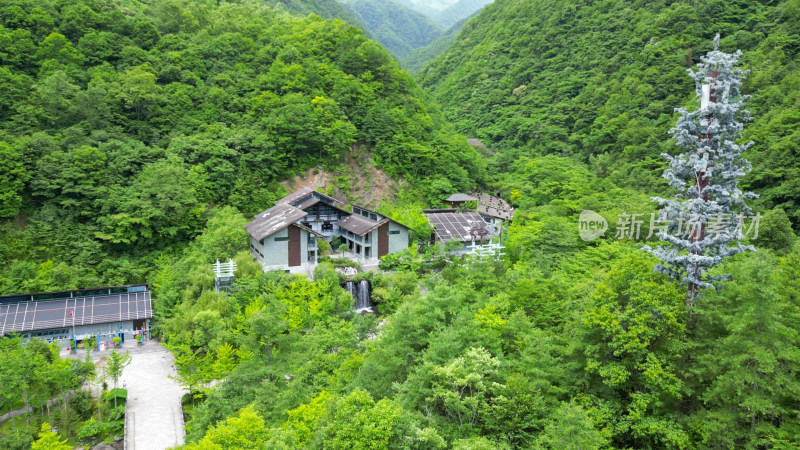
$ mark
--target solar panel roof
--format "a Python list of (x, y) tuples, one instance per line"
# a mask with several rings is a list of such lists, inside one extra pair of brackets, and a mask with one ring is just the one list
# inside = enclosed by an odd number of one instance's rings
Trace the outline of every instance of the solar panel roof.
[(487, 224), (481, 216), (475, 212), (432, 212), (425, 214), (438, 237), (443, 242), (448, 242), (452, 240), (457, 240), (461, 242), (469, 242), (474, 240), (474, 230), (480, 229), (484, 229)]
[(131, 320), (153, 318), (150, 291), (117, 294), (32, 301), (24, 301), (0, 304), (0, 334), (17, 333), (66, 327), (110, 323)]

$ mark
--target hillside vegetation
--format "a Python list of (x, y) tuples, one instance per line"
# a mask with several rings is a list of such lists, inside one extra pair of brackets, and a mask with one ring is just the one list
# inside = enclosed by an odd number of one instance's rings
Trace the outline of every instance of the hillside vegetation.
[(283, 193), (276, 183), (317, 165), (335, 168), (357, 142), (386, 174), (407, 179), (419, 194), (437, 198), (444, 192), (467, 189), (483, 177), (482, 162), (463, 137), (454, 134), (415, 84), (386, 51), (341, 20), (325, 21), (316, 16), (297, 18), (256, 3), (179, 2), (37, 2), (20, 0), (0, 5), (0, 218), (0, 260), (6, 268), (0, 275), (0, 293), (26, 292), (145, 281), (159, 254), (185, 244), (202, 228), (209, 206), (232, 205), (248, 215), (262, 210)]
[(410, 52), (415, 49), (426, 46), (439, 36), (444, 30), (442, 26), (423, 14), (390, 0), (347, 0), (342, 2), (345, 7), (354, 13), (372, 34), (391, 52), (399, 58), (403, 58)]
[[(758, 238), (744, 240), (758, 249), (729, 259), (715, 272), (733, 277), (718, 291), (705, 288), (696, 304), (688, 304), (686, 287), (654, 271), (655, 259), (640, 249), (650, 227), (643, 225), (641, 241), (624, 238), (616, 221), (620, 213), (654, 211), (650, 196), (666, 190), (657, 177), (662, 163), (653, 156), (651, 168), (621, 153), (600, 171), (594, 159), (563, 146), (561, 155), (537, 142), (520, 141), (518, 148), (501, 139), (492, 182), (518, 208), (505, 236), (502, 258), (454, 257), (438, 245), (391, 256), (382, 263), (393, 272), (358, 275), (370, 280), (380, 317), (353, 315), (351, 298), (339, 287), (340, 279), (329, 265), (318, 266), (313, 282), (277, 273), (262, 275), (242, 256), (241, 290), (231, 294), (212, 293), (210, 280), (191, 267), (208, 241), (228, 234), (225, 220), (213, 221), (182, 260), (158, 275), (176, 282), (163, 285), (161, 292), (178, 304), (163, 322), (168, 344), (178, 356), (183, 380), (200, 400), (187, 423), (190, 450), (230, 445), (277, 448), (482, 449), (539, 448), (776, 448), (796, 446), (800, 382), (800, 335), (797, 331), (800, 246), (783, 209), (765, 211)], [(480, 93), (494, 82), (487, 74), (471, 80), (471, 111), (446, 98), (451, 118), (468, 132), (467, 119), (487, 118), (495, 106)], [(694, 89), (681, 60), (662, 102), (695, 108)], [(587, 243), (577, 235), (577, 216), (585, 209), (603, 212), (610, 224), (604, 238)], [(478, 16), (439, 63), (456, 57), (461, 42), (483, 26), (484, 13)], [(648, 142), (664, 150), (673, 147), (665, 133)], [(453, 74), (480, 71), (467, 59), (465, 67), (453, 66)], [(629, 169), (636, 183), (609, 173)], [(512, 119), (500, 116), (493, 124), (499, 129)], [(673, 126), (675, 120), (670, 110), (662, 125)], [(548, 39), (556, 41), (561, 35), (554, 29)], [(623, 135), (633, 126), (629, 123), (618, 131)], [(218, 379), (226, 380), (214, 388), (207, 387)], [(510, 46), (502, 52), (524, 52)], [(525, 35), (507, 31), (525, 42)]]
[(428, 63), (445, 51), (452, 45), (468, 18), (464, 18), (456, 23), (433, 41), (424, 47), (418, 48), (408, 53), (405, 57), (400, 60), (401, 66), (412, 74), (416, 74)]
[(470, 16), (494, 0), (459, 0), (459, 1), (447, 7), (436, 15), (436, 19), (441, 23), (447, 27), (452, 27), (461, 20)]
[(450, 5), (458, 1), (459, 0), (396, 0), (397, 2), (402, 4), (407, 7), (422, 13), (431, 18), (435, 17), (441, 11), (445, 9)]
[(695, 95), (685, 71), (708, 49), (716, 32), (722, 35), (721, 48), (726, 51), (744, 50), (743, 66), (752, 71), (744, 90), (754, 96), (747, 105), (755, 119), (744, 135), (756, 142), (748, 155), (755, 167), (745, 184), (762, 195), (761, 206), (784, 208), (796, 227), (800, 226), (798, 135), (797, 118), (800, 93), (795, 87), (800, 77), (796, 64), (800, 45), (800, 7), (796, 0), (777, 2), (729, 2), (717, 1), (677, 2), (654, 1), (554, 2), (539, 0), (498, 0), (484, 9), (472, 26), (464, 30), (451, 48), (432, 63), (429, 69), (419, 74), (419, 81), (441, 103), (446, 116), (463, 132), (467, 132), (504, 151), (503, 166), (522, 155), (566, 155), (588, 164), (592, 171), (619, 184), (645, 189), (662, 183), (658, 177), (665, 161), (658, 155), (674, 150), (667, 133), (676, 120), (672, 108), (689, 105)]
[[(800, 247), (788, 217), (798, 220), (798, 74), (800, 2), (690, 2), (497, 0), (468, 23), (450, 48), (417, 76), (444, 108), (444, 116), (384, 49), (341, 20), (299, 18), (261, 4), (171, 0), (144, 2), (13, 0), (0, 6), (0, 257), (0, 291), (6, 293), (146, 281), (153, 287), (156, 331), (175, 357), (177, 380), (185, 387), (186, 449), (385, 449), (412, 450), (796, 448), (800, 434)], [(650, 196), (671, 197), (661, 176), (665, 163), (659, 152), (678, 152), (666, 131), (677, 123), (673, 107), (696, 109), (695, 86), (685, 70), (710, 49), (715, 31), (723, 33), (722, 50), (743, 49), (754, 121), (744, 129), (755, 142), (749, 186), (763, 195), (753, 209), (764, 215), (760, 230), (741, 239), (756, 249), (725, 258), (712, 274), (731, 276), (718, 289), (697, 287), (687, 300), (687, 286), (653, 270), (658, 262), (642, 245), (660, 246), (648, 216), (657, 209)], [(373, 169), (371, 162), (409, 188), (381, 211), (407, 221), (423, 243), (383, 258), (380, 271), (355, 274), (353, 281), (368, 280), (377, 314), (354, 314), (354, 298), (341, 286), (346, 277), (327, 261), (316, 266), (313, 278), (264, 270), (249, 254), (244, 223), (283, 193), (277, 182), (309, 173), (327, 176), (343, 164)], [(486, 191), (499, 191), (516, 208), (513, 222), (504, 224), (500, 254), (453, 256), (443, 244), (427, 245), (429, 230), (421, 209), (481, 183)], [(56, 383), (41, 392), (62, 392), (83, 379), (52, 378), (41, 358), (25, 356), (46, 346), (8, 339), (0, 354), (1, 407), (21, 402), (16, 370), (30, 375), (29, 385)], [(19, 420), (13, 432), (0, 431), (0, 448), (27, 448), (36, 432), (80, 445), (74, 431)], [(578, 234), (578, 217), (585, 209), (599, 212), (610, 224), (604, 235), (588, 242)], [(238, 263), (234, 289), (217, 293), (210, 262), (232, 258)], [(450, 124), (498, 150), (487, 167)], [(641, 237), (626, 233), (625, 213), (642, 213)]]
[(360, 21), (358, 17), (335, 0), (261, 0), (266, 4), (272, 7), (287, 11), (295, 15), (304, 16), (311, 14), (315, 14), (325, 19), (334, 19), (339, 18), (354, 26), (362, 30), (366, 30), (365, 25)]

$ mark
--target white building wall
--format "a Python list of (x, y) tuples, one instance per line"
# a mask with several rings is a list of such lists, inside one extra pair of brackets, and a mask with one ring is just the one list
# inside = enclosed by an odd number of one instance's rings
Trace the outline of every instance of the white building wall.
[(375, 229), (368, 234), (370, 239), (370, 248), (371, 246), (370, 255), (370, 259), (377, 259), (379, 250), (378, 245), (379, 228)]
[(133, 321), (122, 321), (124, 322), (119, 322), (81, 326), (75, 326), (75, 332), (76, 336), (79, 340), (85, 337), (96, 336), (99, 334), (108, 336), (109, 341), (121, 331), (130, 332), (133, 328)]
[[(389, 222), (389, 229), (388, 227), (389, 235), (389, 253), (393, 253), (402, 251), (409, 247), (409, 234), (408, 229), (393, 222)], [(399, 231), (399, 234), (391, 234), (395, 231)]]
[(271, 235), (266, 237), (263, 242), (263, 253), (264, 257), (262, 263), (265, 266), (288, 266), (288, 240), (282, 240), (276, 241), (275, 238), (288, 238), (288, 228), (285, 228)]
[(305, 264), (308, 263), (308, 248), (309, 232), (305, 230), (301, 229), (300, 234), (301, 243), (300, 248), (301, 264)]
[(250, 236), (250, 253), (253, 258), (258, 262), (263, 264), (264, 260), (263, 256), (264, 252), (262, 243), (257, 240), (252, 236)]
[[(75, 325), (74, 330), (75, 336), (78, 341), (91, 337), (99, 337), (99, 342), (105, 342), (110, 347), (113, 342), (113, 338), (119, 336), (122, 331), (124, 336), (123, 340), (127, 342), (135, 339), (133, 333), (133, 321), (124, 321), (90, 325)], [(27, 333), (25, 337), (34, 337), (52, 342), (57, 342), (64, 347), (69, 347), (72, 341), (73, 331), (72, 323), (58, 329), (67, 331), (52, 336), (48, 335), (40, 336), (36, 336), (37, 332)], [(148, 319), (148, 324), (150, 323), (150, 319)]]

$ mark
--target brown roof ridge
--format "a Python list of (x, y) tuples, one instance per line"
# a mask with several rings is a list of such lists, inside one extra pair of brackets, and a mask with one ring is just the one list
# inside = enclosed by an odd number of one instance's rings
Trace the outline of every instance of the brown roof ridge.
[(325, 237), (324, 235), (320, 233), (315, 231), (311, 228), (304, 225), (301, 223), (297, 222), (293, 224), (293, 225), (301, 229), (318, 236), (319, 237)]
[(245, 227), (246, 231), (257, 240), (261, 240), (289, 226), (298, 220), (308, 215), (305, 211), (299, 209), (294, 207), (289, 204), (278, 204), (267, 210), (259, 214), (250, 222)]
[(339, 221), (339, 227), (356, 234), (362, 236), (372, 231), (382, 225), (389, 222), (391, 219), (385, 217), (379, 221), (376, 221), (357, 214), (353, 214)]

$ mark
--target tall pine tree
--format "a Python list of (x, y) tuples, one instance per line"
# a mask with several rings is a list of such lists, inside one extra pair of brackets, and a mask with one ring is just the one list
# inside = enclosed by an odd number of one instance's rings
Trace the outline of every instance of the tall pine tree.
[(696, 70), (688, 70), (696, 85), (696, 93), (701, 102), (701, 107), (693, 112), (680, 108), (676, 110), (681, 116), (672, 130), (673, 138), (684, 152), (674, 156), (663, 154), (671, 166), (662, 175), (678, 192), (673, 199), (652, 198), (662, 206), (661, 216), (666, 225), (658, 235), (667, 245), (652, 248), (646, 245), (644, 249), (662, 260), (655, 268), (688, 285), (688, 304), (692, 305), (702, 287), (712, 287), (727, 276), (710, 276), (707, 270), (719, 264), (725, 257), (754, 248), (741, 243), (743, 220), (752, 213), (743, 200), (756, 196), (739, 190), (739, 179), (750, 170), (750, 164), (741, 154), (753, 143), (739, 144), (744, 121), (749, 120), (749, 113), (741, 107), (749, 96), (742, 95), (740, 89), (747, 72), (734, 67), (741, 56), (741, 51), (731, 54), (718, 51), (719, 35), (714, 39), (714, 50), (703, 56)]

